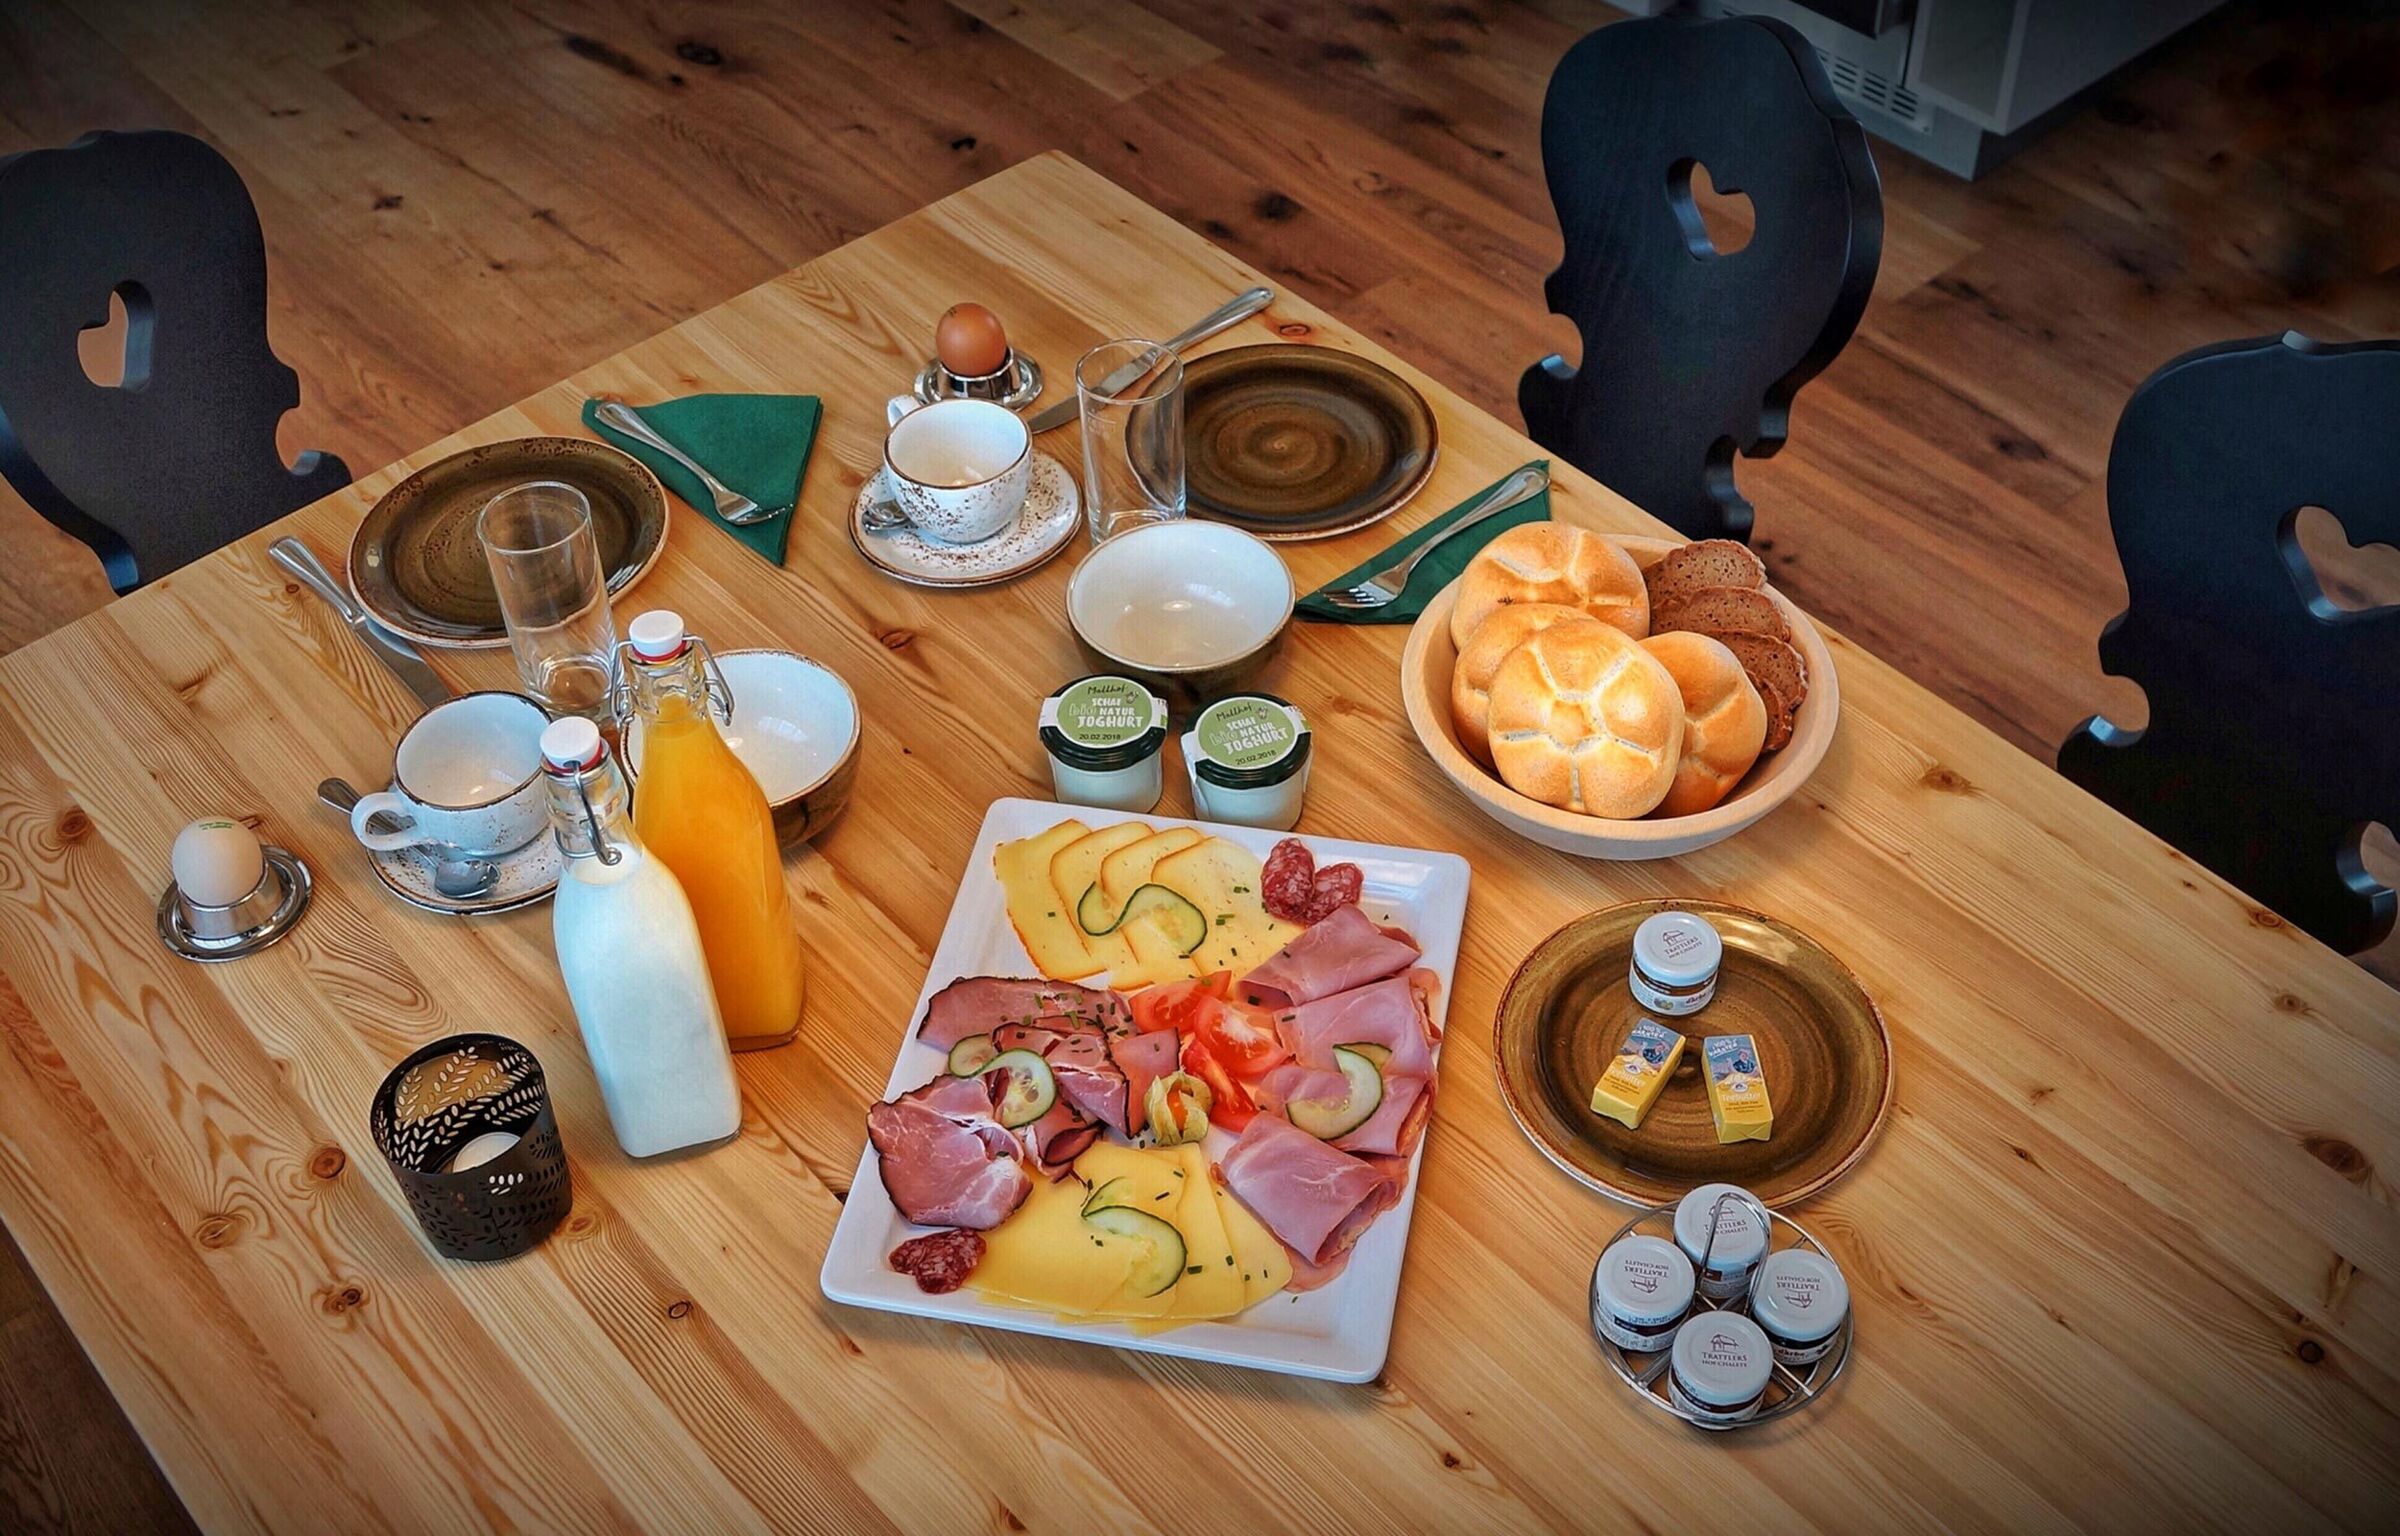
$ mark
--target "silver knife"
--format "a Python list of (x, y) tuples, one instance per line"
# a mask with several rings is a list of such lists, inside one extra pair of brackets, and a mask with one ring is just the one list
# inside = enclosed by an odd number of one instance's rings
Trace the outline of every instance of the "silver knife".
[(278, 564), (330, 605), (358, 639), (429, 708), (447, 701), (455, 695), (413, 645), (378, 624), (333, 577), (311, 549), (295, 537), (286, 536), (271, 543), (268, 553)]
[[(1223, 331), (1266, 309), (1275, 298), (1271, 287), (1250, 288), (1163, 344), (1175, 352)], [(1078, 419), (1081, 411), (1079, 390), (1038, 412), (1026, 422), (1030, 432), (1036, 435)], [(1102, 380), (1103, 392), (1112, 392), (1132, 383), (1142, 374), (1141, 365), (1134, 362), (1116, 370)]]

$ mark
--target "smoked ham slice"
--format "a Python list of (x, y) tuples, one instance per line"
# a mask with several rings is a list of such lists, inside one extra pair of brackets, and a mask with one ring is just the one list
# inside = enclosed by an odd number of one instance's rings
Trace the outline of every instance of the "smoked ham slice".
[(1331, 1068), (1333, 1047), (1367, 1043), (1384, 1047), (1391, 1053), (1384, 1069), (1385, 1077), (1428, 1077), (1433, 1073), (1438, 1036), (1431, 1021), (1430, 994), (1438, 980), (1432, 972), (1420, 968), (1306, 1003), (1278, 1015), (1277, 1026), (1286, 1048), (1300, 1065), (1314, 1069)]
[(1043, 1056), (1053, 1072), (1061, 1098), (1071, 1104), (1084, 1118), (1097, 1121), (1129, 1137), (1134, 1130), (1129, 1121), (1130, 1101), (1128, 1077), (1113, 1058), (1107, 1034), (1098, 1026), (1053, 1018), (1032, 1025), (1008, 1024), (991, 1031), (997, 1050), (1026, 1049)]
[(1251, 1121), (1218, 1165), (1223, 1183), (1282, 1243), (1310, 1266), (1334, 1266), (1375, 1218), (1399, 1199), (1400, 1185), (1373, 1164), (1324, 1143), (1277, 1116), (1261, 1114)]
[(1047, 1021), (1094, 1025), (1108, 1032), (1132, 1028), (1131, 1014), (1122, 997), (1111, 991), (1040, 979), (974, 976), (953, 981), (930, 999), (917, 1033), (926, 1043), (946, 1052), (966, 1038), (993, 1032), (1006, 1025)]
[(1127, 1135), (1139, 1135), (1145, 1127), (1150, 1083), (1179, 1070), (1179, 1034), (1172, 1030), (1117, 1035), (1109, 1041), (1109, 1053), (1124, 1077), (1127, 1096)]
[(1031, 1188), (1017, 1138), (994, 1118), (994, 1102), (985, 1079), (944, 1076), (918, 1089), (870, 1107), (866, 1120), (885, 1188), (904, 1217), (918, 1225), (989, 1229), (1013, 1213)]
[(1413, 943), (1378, 926), (1355, 904), (1339, 909), (1305, 931), (1244, 977), (1243, 991), (1271, 1008), (1286, 1008), (1313, 1002), (1405, 970), (1416, 962), (1421, 950)]

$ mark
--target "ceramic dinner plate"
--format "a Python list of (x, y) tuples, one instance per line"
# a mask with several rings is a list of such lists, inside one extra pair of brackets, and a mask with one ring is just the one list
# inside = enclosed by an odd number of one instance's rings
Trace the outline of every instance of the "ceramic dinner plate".
[(869, 475), (855, 498), (849, 521), (851, 540), (861, 556), (893, 578), (915, 585), (942, 588), (975, 588), (1011, 580), (1040, 567), (1066, 547), (1081, 525), (1080, 498), (1073, 474), (1056, 458), (1036, 450), (1033, 455), (1027, 498), (1015, 522), (991, 537), (971, 544), (946, 544), (905, 528), (890, 533), (869, 534), (864, 523), (867, 513), (882, 497), (879, 475)]
[(1419, 392), (1385, 367), (1349, 353), (1316, 346), (1268, 343), (1213, 353), (1185, 362), (1188, 508), (1193, 514), (1225, 521), (1269, 540), (1310, 540), (1353, 530), (1391, 515), (1419, 489), (1433, 469), (1438, 439), (1434, 413)]
[(574, 486), (588, 498), (603, 571), (612, 597), (646, 574), (663, 549), (668, 519), (664, 492), (647, 467), (611, 446), (583, 438), (533, 437), (472, 447), (416, 471), (379, 499), (358, 528), (349, 553), (348, 576), (353, 595), (386, 627), (420, 644), (463, 649), (494, 648), (508, 644), (499, 604), (475, 525), (483, 507), (503, 490), (531, 481), (556, 480)]
[[(821, 1272), (823, 1294), (836, 1302), (981, 1326), (1339, 1381), (1366, 1382), (1383, 1369), (1423, 1156), (1422, 1139), (1399, 1202), (1368, 1227), (1341, 1276), (1318, 1290), (1274, 1294), (1234, 1317), (1144, 1333), (1123, 1322), (1069, 1320), (985, 1300), (972, 1288), (930, 1295), (885, 1262), (892, 1248), (919, 1231), (899, 1215), (881, 1181), (875, 1150), (864, 1147)], [(1038, 974), (1010, 925), (991, 860), (997, 843), (1038, 833), (1071, 815), (1095, 829), (1133, 819), (1163, 830), (1183, 825), (1233, 840), (1263, 857), (1286, 834), (1151, 815), (1131, 816), (1045, 801), (1005, 799), (992, 804), (972, 851), (923, 987), (907, 1018), (890, 1022), (901, 1041), (884, 1097), (919, 1087), (945, 1070), (945, 1056), (913, 1035), (931, 995), (959, 976)], [(1422, 947), (1420, 963), (1439, 978), (1431, 1015), (1439, 1026), (1449, 1008), (1469, 880), (1469, 866), (1455, 854), (1306, 837), (1320, 864), (1356, 861), (1366, 878), (1362, 906), (1371, 917), (1407, 928)], [(1220, 1159), (1234, 1138), (1221, 1129), (1210, 1132), (1207, 1151)], [(1443, 1108), (1437, 1099), (1424, 1139), (1442, 1134)], [(857, 1106), (863, 1143), (865, 1104)]]
[[(1770, 1206), (1788, 1205), (1819, 1192), (1855, 1164), (1887, 1115), (1894, 1085), (1890, 1041), (1880, 1013), (1845, 966), (1814, 940), (1776, 919), (1722, 903), (1677, 900), (1630, 902), (1585, 915), (1546, 939), (1524, 960), (1502, 998), (1495, 1029), (1495, 1054), (1502, 1096), (1525, 1134), (1558, 1166), (1598, 1191), (1637, 1205), (1671, 1204), (1697, 1185), (1721, 1180), (1744, 1186)], [(1715, 1000), (1698, 1014), (1660, 1021), (1694, 1041), (1638, 1131), (1591, 1111), (1590, 1094), (1638, 1013), (1626, 979), (1634, 931), (1644, 919), (1666, 909), (1697, 912), (1717, 927), (1725, 955)], [(1698, 1038), (1741, 1032), (1755, 1038), (1774, 1114), (1768, 1140), (1718, 1144), (1698, 1061)]]

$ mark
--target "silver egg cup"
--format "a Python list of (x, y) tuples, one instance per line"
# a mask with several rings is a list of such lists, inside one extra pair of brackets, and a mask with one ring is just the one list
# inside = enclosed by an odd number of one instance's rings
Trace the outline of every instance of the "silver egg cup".
[(913, 392), (919, 400), (929, 404), (948, 399), (976, 399), (993, 401), (1011, 410), (1021, 410), (1040, 396), (1045, 385), (1041, 368), (1033, 358), (1012, 347), (1005, 365), (988, 375), (970, 376), (955, 375), (937, 359), (929, 359), (914, 381)]
[(207, 963), (235, 959), (264, 949), (287, 934), (305, 911), (311, 898), (312, 879), (305, 865), (292, 852), (270, 845), (261, 848), (265, 867), (257, 886), (233, 903), (217, 906), (190, 901), (172, 881), (158, 900), (157, 925), (160, 938), (170, 951), (185, 959)]

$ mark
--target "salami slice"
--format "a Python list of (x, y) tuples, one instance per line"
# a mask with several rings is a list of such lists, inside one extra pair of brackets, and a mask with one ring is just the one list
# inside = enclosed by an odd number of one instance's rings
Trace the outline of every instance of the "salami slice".
[(942, 1294), (958, 1290), (984, 1255), (986, 1244), (981, 1233), (964, 1229), (938, 1232), (906, 1241), (893, 1250), (887, 1261), (894, 1270), (912, 1276), (921, 1291), (932, 1294)]
[(1363, 869), (1355, 863), (1344, 862), (1320, 868), (1314, 877), (1306, 916), (1301, 920), (1312, 925), (1332, 915), (1334, 911), (1358, 901), (1364, 893)]
[(1313, 920), (1306, 915), (1312, 903), (1316, 874), (1314, 857), (1298, 838), (1285, 838), (1274, 847), (1264, 865), (1262, 875), (1262, 901), (1269, 914), (1287, 921), (1306, 923)]

